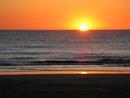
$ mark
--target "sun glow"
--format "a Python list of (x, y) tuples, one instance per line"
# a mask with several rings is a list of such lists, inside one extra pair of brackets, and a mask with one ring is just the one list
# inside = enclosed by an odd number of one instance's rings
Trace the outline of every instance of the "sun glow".
[(81, 72), (79, 73), (81, 74), (88, 74), (88, 72), (83, 71)]
[(88, 29), (89, 29), (87, 25), (81, 25), (80, 27), (80, 31), (88, 31)]

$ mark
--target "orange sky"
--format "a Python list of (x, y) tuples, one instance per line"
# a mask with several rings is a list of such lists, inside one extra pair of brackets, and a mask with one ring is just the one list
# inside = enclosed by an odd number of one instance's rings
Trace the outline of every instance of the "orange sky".
[(130, 29), (130, 0), (0, 0), (0, 29), (78, 29), (80, 25), (85, 24), (91, 29)]

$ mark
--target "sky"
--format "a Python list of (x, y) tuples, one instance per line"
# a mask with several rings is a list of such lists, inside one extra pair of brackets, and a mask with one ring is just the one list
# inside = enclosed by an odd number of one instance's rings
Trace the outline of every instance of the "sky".
[(89, 29), (130, 29), (130, 0), (0, 0), (0, 29), (6, 29), (4, 30), (11, 29), (17, 29), (24, 30), (26, 29), (31, 30), (35, 29), (40, 30), (49, 30), (74, 29), (78, 29), (82, 25), (87, 25)]

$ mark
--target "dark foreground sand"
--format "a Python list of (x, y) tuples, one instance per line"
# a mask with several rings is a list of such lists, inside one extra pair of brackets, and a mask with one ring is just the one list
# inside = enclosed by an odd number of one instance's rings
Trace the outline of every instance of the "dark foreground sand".
[(56, 98), (130, 98), (130, 73), (128, 76), (127, 74), (123, 75), (119, 74), (113, 75), (103, 75), (97, 74), (99, 75), (93, 74), (94, 75), (89, 74), (81, 75), (77, 74), (65, 75), (53, 75), (49, 74), (51, 75), (1, 75), (0, 78), (0, 98), (4, 98), (7, 97), (12, 98), (16, 97), (17, 98), (23, 98), (28, 97), (26, 98), (36, 97), (38, 98), (39, 96), (43, 98), (49, 98), (47, 97)]

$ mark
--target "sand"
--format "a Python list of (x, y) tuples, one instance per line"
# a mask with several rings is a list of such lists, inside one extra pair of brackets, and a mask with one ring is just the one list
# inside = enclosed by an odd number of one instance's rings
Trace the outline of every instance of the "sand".
[(17, 97), (18, 98), (23, 98), (27, 97), (29, 98), (34, 97), (38, 97), (39, 96), (43, 98), (49, 98), (47, 97), (56, 98), (130, 98), (130, 74), (36, 74), (22, 75), (18, 74), (16, 75), (0, 75), (0, 98), (10, 97), (11, 98)]

